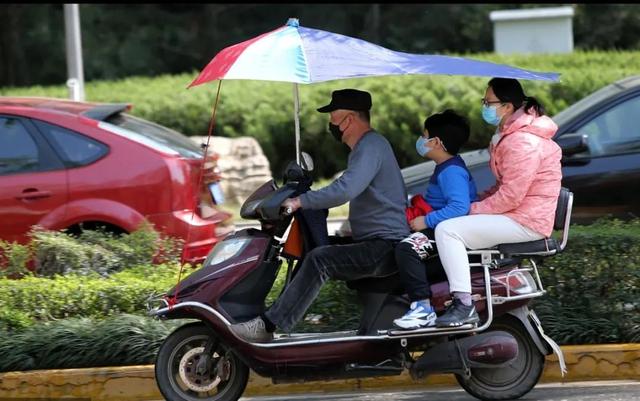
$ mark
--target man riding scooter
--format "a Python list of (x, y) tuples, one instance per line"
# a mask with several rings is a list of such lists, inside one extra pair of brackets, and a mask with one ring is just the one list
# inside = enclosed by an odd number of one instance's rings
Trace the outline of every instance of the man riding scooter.
[(264, 314), (246, 322), (231, 325), (231, 329), (235, 334), (249, 342), (265, 342), (271, 340), (276, 327), (289, 332), (302, 317), (317, 296), (324, 283), (331, 278), (341, 280), (355, 280), (368, 277), (385, 277), (395, 273), (394, 246), (409, 234), (409, 229), (405, 216), (406, 192), (399, 166), (388, 140), (370, 126), (371, 95), (367, 92), (351, 89), (333, 91), (331, 102), (317, 111), (330, 114), (329, 130), (333, 136), (351, 149), (346, 170), (340, 177), (327, 186), (317, 191), (309, 191), (297, 197), (285, 200), (282, 206), (293, 212), (300, 208), (309, 209), (326, 209), (350, 202), (349, 221), (352, 230), (353, 244), (318, 246), (308, 254), (291, 282), (280, 296)]

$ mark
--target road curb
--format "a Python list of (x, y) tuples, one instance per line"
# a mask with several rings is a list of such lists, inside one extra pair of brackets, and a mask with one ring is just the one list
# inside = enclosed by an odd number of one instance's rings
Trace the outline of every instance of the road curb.
[[(153, 365), (140, 366), (12, 372), (0, 374), (0, 399), (58, 399), (70, 397), (94, 401), (130, 401), (162, 399), (155, 382)], [(552, 355), (547, 356), (541, 382), (562, 382), (600, 380), (640, 380), (640, 344), (613, 344), (611, 345), (585, 345), (561, 347), (567, 364), (568, 372), (565, 378), (561, 376), (557, 357)], [(405, 373), (399, 376), (300, 383), (274, 384), (268, 379), (251, 372), (245, 396), (260, 396), (302, 393), (313, 393), (388, 389), (416, 389), (431, 386), (458, 385), (453, 375), (443, 374), (429, 376), (426, 380), (414, 381)]]

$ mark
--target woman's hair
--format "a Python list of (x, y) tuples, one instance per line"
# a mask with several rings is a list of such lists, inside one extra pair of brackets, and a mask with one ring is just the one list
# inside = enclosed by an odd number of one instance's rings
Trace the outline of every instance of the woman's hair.
[(488, 86), (491, 87), (496, 96), (501, 102), (513, 104), (515, 111), (524, 105), (527, 114), (532, 107), (539, 116), (545, 115), (545, 108), (533, 97), (529, 97), (525, 95), (522, 87), (518, 80), (509, 78), (493, 78), (489, 81)]

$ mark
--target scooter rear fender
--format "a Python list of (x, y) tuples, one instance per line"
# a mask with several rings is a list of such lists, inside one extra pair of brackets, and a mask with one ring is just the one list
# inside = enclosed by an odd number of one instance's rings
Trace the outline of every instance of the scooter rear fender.
[(546, 343), (546, 341), (542, 337), (538, 329), (533, 326), (529, 318), (529, 308), (525, 306), (522, 306), (517, 308), (509, 310), (507, 313), (519, 319), (520, 320), (538, 349), (543, 355), (547, 355), (552, 354), (551, 345)]
[(563, 376), (567, 371), (566, 364), (564, 358), (563, 352), (559, 345), (551, 338), (545, 334), (540, 321), (534, 311), (524, 306), (523, 306), (507, 312), (521, 321), (540, 352), (544, 355), (549, 355), (553, 353), (558, 357), (558, 361), (561, 373)]

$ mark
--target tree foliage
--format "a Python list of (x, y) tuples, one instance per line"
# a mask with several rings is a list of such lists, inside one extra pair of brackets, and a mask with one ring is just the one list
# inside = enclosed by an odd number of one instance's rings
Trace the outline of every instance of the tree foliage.
[[(422, 132), (423, 119), (432, 114), (451, 107), (470, 120), (471, 136), (463, 150), (485, 148), (494, 130), (482, 120), (479, 99), (483, 96), (488, 79), (480, 77), (422, 75), (360, 78), (299, 86), (302, 149), (310, 154), (316, 162), (314, 173), (316, 177), (330, 177), (347, 166), (348, 147), (334, 140), (327, 132), (327, 114), (317, 113), (316, 108), (327, 104), (334, 89), (351, 87), (369, 91), (373, 97), (372, 126), (389, 139), (401, 168), (423, 161), (415, 151), (415, 140)], [(213, 135), (229, 137), (250, 136), (257, 139), (270, 163), (273, 176), (280, 178), (286, 165), (295, 155), (293, 101), (291, 85), (279, 82), (223, 80)], [(166, 126), (188, 135), (207, 135), (216, 94), (216, 84), (211, 84), (185, 89), (198, 73), (194, 71), (189, 73), (154, 77), (131, 77), (121, 80), (88, 82), (85, 88), (87, 99), (96, 102), (127, 102), (133, 104), (132, 114)], [(626, 76), (638, 74), (640, 51), (576, 52), (570, 54), (542, 55), (498, 55), (491, 53), (471, 54), (469, 58), (507, 64), (530, 70), (560, 72), (560, 82), (555, 83), (522, 80), (526, 95), (537, 97), (551, 116), (600, 88)], [(63, 85), (25, 88), (0, 88), (0, 95), (66, 97), (66, 89)]]
[[(551, 4), (218, 4), (80, 4), (80, 13), (85, 80), (119, 79), (133, 75), (175, 74), (203, 68), (216, 53), (225, 47), (245, 40), (283, 25), (289, 17), (298, 17), (303, 25), (359, 38), (396, 50), (420, 53), (447, 53), (488, 52), (493, 50), (493, 30), (489, 15), (493, 10), (559, 6)], [(7, 4), (0, 9), (0, 86), (27, 86), (65, 83), (67, 76), (65, 46), (63, 4)], [(577, 4), (575, 8), (574, 27), (575, 44), (578, 49), (638, 49), (640, 45), (640, 8), (632, 5), (608, 4), (595, 5)]]

